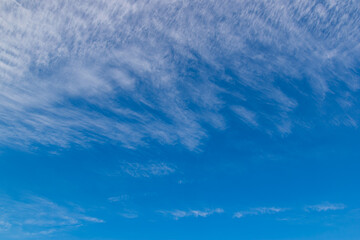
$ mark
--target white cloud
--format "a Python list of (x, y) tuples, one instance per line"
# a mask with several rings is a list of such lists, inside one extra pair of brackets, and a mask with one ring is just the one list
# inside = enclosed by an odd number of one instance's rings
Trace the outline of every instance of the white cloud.
[(287, 208), (269, 207), (260, 207), (256, 208), (253, 208), (249, 210), (245, 211), (243, 211), (235, 212), (233, 216), (235, 218), (241, 218), (246, 216), (249, 215), (249, 216), (254, 215), (272, 214), (274, 214), (288, 210)]
[(128, 163), (123, 163), (122, 168), (123, 172), (124, 172), (133, 177), (142, 177), (161, 176), (168, 175), (174, 172), (175, 172), (175, 168), (172, 167), (165, 163), (148, 163), (144, 164), (131, 162), (126, 162)]
[[(105, 222), (101, 219), (85, 215), (83, 212), (68, 206), (61, 206), (44, 198), (35, 196), (31, 196), (21, 201), (12, 199), (6, 196), (2, 196), (0, 199), (0, 208), (2, 212), (0, 219), (0, 228), (3, 234), (9, 234), (6, 236), (23, 234), (26, 235), (39, 235), (50, 234), (56, 231), (62, 231), (71, 228), (80, 226), (87, 223), (101, 223)], [(31, 226), (31, 232), (28, 230)]]
[(0, 221), (0, 232), (9, 230), (10, 229), (12, 225), (8, 222), (1, 220)]
[(258, 124), (256, 118), (256, 114), (253, 112), (241, 106), (233, 106), (232, 109), (245, 123), (250, 125), (253, 126), (258, 126)]
[(119, 196), (109, 197), (108, 200), (110, 202), (120, 202), (124, 201), (129, 200), (130, 196), (126, 194), (123, 194)]
[(181, 210), (163, 211), (158, 211), (164, 215), (169, 215), (173, 217), (177, 220), (180, 218), (189, 217), (207, 217), (216, 213), (219, 214), (224, 212), (224, 210), (220, 208), (217, 208), (215, 209), (194, 210), (189, 210), (185, 211)]
[(233, 216), (235, 218), (240, 218), (244, 217), (244, 213), (240, 212), (235, 212)]
[[(355, 17), (360, 7), (351, 1), (319, 4), (312, 1), (294, 1), (284, 2), (255, 0), (237, 1), (158, 1), (144, 2), (105, 0), (87, 1), (80, 4), (76, 1), (44, 1), (38, 2), (3, 0), (0, 4), (0, 89), (0, 144), (23, 148), (39, 144), (67, 147), (73, 144), (85, 145), (94, 142), (109, 142), (131, 148), (146, 145), (154, 141), (164, 144), (181, 144), (192, 150), (201, 146), (202, 139), (208, 136), (207, 128), (225, 129), (227, 122), (223, 114), (233, 105), (244, 106), (257, 106), (256, 115), (252, 107), (236, 107), (235, 111), (242, 121), (258, 128), (288, 134), (297, 123), (292, 114), (300, 102), (298, 98), (307, 98), (316, 105), (324, 102), (329, 91), (340, 100), (345, 97), (338, 89), (340, 82), (351, 96), (360, 88), (360, 84), (355, 69), (358, 64), (360, 30), (359, 20)], [(351, 108), (345, 110), (353, 122), (348, 126), (356, 126), (358, 118)], [(313, 91), (304, 91), (303, 85), (309, 85)]]
[(104, 221), (104, 220), (93, 217), (85, 216), (80, 216), (79, 219), (82, 220), (89, 222), (98, 223), (103, 223)]
[(323, 212), (327, 211), (342, 210), (346, 208), (346, 206), (344, 204), (340, 203), (335, 204), (326, 202), (326, 203), (319, 204), (315, 205), (306, 206), (305, 209), (307, 211), (312, 211)]
[(127, 211), (119, 214), (121, 215), (121, 216), (128, 219), (135, 219), (139, 217), (138, 213), (134, 211)]

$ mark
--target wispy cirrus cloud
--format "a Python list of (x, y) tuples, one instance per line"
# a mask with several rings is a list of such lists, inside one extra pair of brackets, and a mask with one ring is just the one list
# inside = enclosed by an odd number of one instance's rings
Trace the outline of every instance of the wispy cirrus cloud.
[(158, 212), (166, 216), (166, 215), (170, 215), (171, 216), (176, 220), (186, 217), (207, 217), (216, 213), (216, 214), (220, 214), (224, 212), (225, 211), (221, 208), (215, 208), (217, 209), (213, 209), (195, 210), (175, 210), (167, 211), (163, 210), (159, 211)]
[(259, 125), (258, 124), (256, 118), (256, 114), (254, 112), (250, 111), (245, 108), (241, 106), (233, 106), (232, 109), (245, 123), (255, 127)]
[[(73, 1), (48, 1), (38, 2), (3, 0), (0, 4), (0, 88), (0, 123), (1, 145), (24, 148), (39, 144), (50, 146), (68, 147), (73, 144), (86, 145), (95, 142), (109, 142), (131, 148), (145, 146), (153, 141), (163, 144), (180, 144), (191, 150), (197, 149), (208, 135), (208, 128), (227, 129), (226, 112), (233, 111), (239, 116), (239, 120), (266, 132), (289, 134), (293, 128), (305, 122), (311, 123), (315, 113), (322, 122), (355, 127), (359, 119), (355, 109), (358, 101), (356, 95), (360, 85), (356, 70), (360, 53), (359, 43), (360, 37), (358, 14), (359, 6), (353, 1), (241, 1), (177, 1), (167, 2), (159, 1), (143, 2), (102, 0), (81, 2)], [(340, 104), (328, 110), (333, 114), (321, 114), (316, 108), (308, 115), (301, 114), (302, 122), (296, 117), (298, 107), (305, 102), (311, 102), (313, 106), (325, 105), (334, 98)]]
[(8, 231), (11, 227), (12, 226), (9, 222), (2, 220), (0, 222), (0, 232), (4, 231)]
[(253, 208), (249, 210), (243, 211), (235, 212), (233, 216), (235, 218), (241, 218), (247, 216), (257, 215), (270, 214), (274, 214), (286, 211), (288, 210), (287, 208), (269, 207), (260, 207), (256, 208)]
[(130, 196), (126, 194), (121, 194), (123, 195), (110, 197), (109, 196), (108, 201), (113, 203), (118, 202), (126, 201), (130, 199)]
[(133, 177), (145, 177), (147, 178), (153, 176), (163, 176), (168, 175), (174, 172), (175, 172), (175, 168), (165, 163), (159, 163), (153, 162), (149, 163), (145, 163), (125, 162), (127, 163), (123, 163), (121, 167), (123, 172)]
[(22, 200), (15, 200), (7, 196), (0, 196), (0, 208), (2, 213), (0, 217), (0, 236), (15, 236), (19, 237), (30, 236), (46, 235), (65, 230), (81, 226), (88, 223), (103, 223), (104, 221), (98, 218), (89, 216), (84, 213), (84, 211), (80, 211), (70, 206), (62, 206), (42, 197), (34, 196), (30, 196)]
[(135, 219), (139, 217), (139, 215), (136, 211), (128, 210), (127, 211), (121, 212), (120, 215), (121, 216), (128, 219)]
[(325, 203), (314, 205), (310, 205), (305, 207), (305, 211), (309, 211), (324, 212), (329, 211), (342, 210), (346, 208), (346, 206), (344, 204), (340, 203), (333, 203), (325, 202)]

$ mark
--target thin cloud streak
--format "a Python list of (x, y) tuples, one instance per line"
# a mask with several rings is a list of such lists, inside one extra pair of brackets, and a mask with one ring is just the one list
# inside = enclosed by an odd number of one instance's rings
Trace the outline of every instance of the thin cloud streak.
[(217, 208), (215, 209), (194, 210), (189, 210), (185, 211), (183, 210), (179, 210), (163, 211), (165, 210), (157, 211), (165, 216), (168, 215), (172, 216), (175, 220), (179, 220), (180, 218), (189, 217), (202, 217), (204, 218), (212, 215), (216, 213), (216, 214), (220, 214), (224, 212), (225, 211), (221, 208)]
[(257, 208), (253, 208), (249, 210), (245, 211), (243, 211), (235, 212), (233, 216), (235, 218), (242, 218), (246, 216), (262, 215), (267, 214), (274, 214), (286, 211), (288, 210), (287, 208), (269, 207), (259, 207)]
[[(85, 224), (94, 223), (104, 223), (104, 220), (94, 217), (85, 215), (83, 211), (76, 210), (71, 207), (61, 206), (47, 199), (36, 196), (30, 196), (22, 201), (12, 199), (6, 196), (0, 196), (0, 209), (2, 209), (2, 214), (0, 217), (0, 229), (3, 234), (7, 234), (7, 236), (17, 236), (19, 237), (27, 235), (35, 236), (49, 234), (60, 231), (64, 231), (71, 228), (79, 227)], [(27, 230), (31, 226), (31, 233)]]
[(121, 167), (123, 172), (133, 177), (143, 177), (148, 178), (154, 176), (163, 176), (168, 175), (175, 172), (175, 168), (172, 167), (165, 163), (149, 163), (145, 164), (132, 162), (125, 162), (127, 163), (123, 163)]
[(345, 204), (339, 203), (336, 204), (327, 202), (325, 203), (314, 205), (307, 206), (305, 207), (305, 211), (309, 211), (324, 212), (329, 211), (342, 210), (346, 208)]

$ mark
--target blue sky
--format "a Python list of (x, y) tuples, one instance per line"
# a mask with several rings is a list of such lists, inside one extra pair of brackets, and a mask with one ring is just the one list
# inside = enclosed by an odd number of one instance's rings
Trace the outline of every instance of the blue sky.
[(241, 1), (137, 1), (131, 0), (61, 1), (2, 0), (0, 4), (0, 239), (138, 240), (223, 239), (272, 239), (295, 240), (330, 239), (354, 240), (360, 238), (359, 146), (360, 30), (360, 9), (358, 0), (288, 1), (245, 0)]

